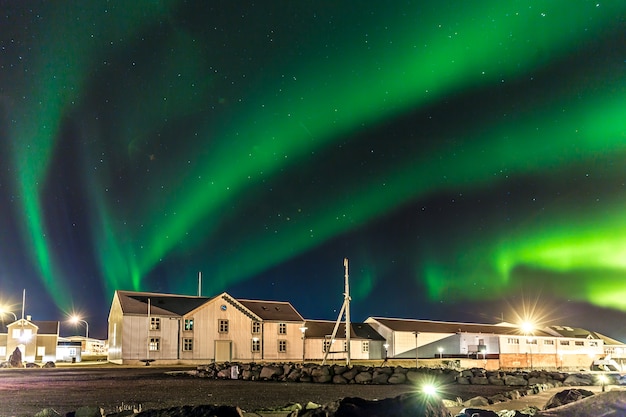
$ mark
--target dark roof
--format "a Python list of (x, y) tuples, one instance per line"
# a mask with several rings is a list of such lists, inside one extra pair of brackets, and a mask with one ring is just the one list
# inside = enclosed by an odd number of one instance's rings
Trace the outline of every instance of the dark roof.
[(268, 301), (256, 300), (246, 300), (238, 299), (236, 300), (263, 320), (270, 321), (297, 321), (301, 322), (305, 320), (302, 317), (289, 302)]
[(123, 313), (126, 314), (147, 315), (148, 307), (148, 299), (150, 303), (150, 310), (151, 314), (166, 316), (181, 316), (188, 313), (212, 299), (205, 297), (189, 296), (158, 293), (143, 292), (121, 291), (117, 291)]
[(42, 335), (46, 334), (50, 335), (58, 335), (59, 331), (59, 325), (60, 325), (59, 321), (30, 321), (38, 327), (37, 335)]
[[(478, 333), (491, 334), (514, 335), (523, 335), (519, 327), (506, 325), (447, 322), (389, 318), (372, 317), (372, 319), (394, 331), (411, 332), (438, 333)], [(533, 336), (549, 336), (549, 333), (539, 330), (533, 330)]]
[[(308, 338), (324, 338), (327, 336), (331, 336), (336, 323), (332, 321), (318, 320), (307, 320), (305, 324), (306, 329), (305, 336)], [(355, 339), (378, 340), (383, 341), (385, 340), (379, 333), (374, 330), (372, 326), (366, 323), (356, 323), (352, 322), (350, 327), (351, 331), (351, 339)], [(338, 338), (344, 339), (346, 335), (345, 329), (346, 327), (344, 322), (339, 324), (336, 336)]]

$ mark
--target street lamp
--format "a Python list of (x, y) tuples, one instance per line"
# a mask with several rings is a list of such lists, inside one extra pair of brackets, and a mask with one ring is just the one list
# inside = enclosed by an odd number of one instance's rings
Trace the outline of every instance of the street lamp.
[(386, 342), (383, 346), (385, 350), (385, 354), (384, 361), (386, 362), (388, 358), (388, 352), (389, 344), (387, 343)]
[[(530, 322), (526, 321), (521, 324), (521, 328), (523, 332), (527, 337), (526, 343), (528, 344), (530, 360), (530, 369), (533, 370), (533, 358), (532, 353), (533, 335), (533, 331), (535, 326)], [(530, 338), (528, 338), (528, 335), (530, 335)]]
[(442, 354), (444, 350), (444, 348), (442, 347), (438, 347), (438, 351), (440, 356), (440, 361), (442, 358)]
[(89, 326), (88, 322), (82, 319), (75, 315), (71, 317), (70, 317), (69, 321), (74, 324), (78, 324), (80, 322), (84, 323), (86, 327), (86, 339), (90, 338), (89, 337)]
[(9, 314), (13, 315), (15, 321), (17, 321), (17, 316), (11, 311), (5, 310), (4, 308), (0, 308), (0, 315), (5, 314)]
[(415, 336), (415, 354), (416, 368), (418, 368), (418, 337), (419, 333), (420, 332), (416, 331), (414, 332), (413, 332)]
[(302, 334), (302, 362), (304, 365), (305, 359), (305, 333), (308, 328), (305, 326), (303, 326), (299, 328)]

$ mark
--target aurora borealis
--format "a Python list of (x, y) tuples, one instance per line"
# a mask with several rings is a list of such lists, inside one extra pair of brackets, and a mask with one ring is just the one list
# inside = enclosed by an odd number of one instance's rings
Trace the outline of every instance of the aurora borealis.
[(150, 1), (0, 2), (0, 301), (14, 301), (25, 287), (33, 299), (31, 315), (50, 320), (72, 310), (81, 310), (94, 330), (104, 333), (110, 300), (115, 289), (195, 294), (198, 270), (203, 272), (203, 296), (227, 291), (237, 297), (289, 300), (306, 318), (334, 319), (342, 301), (344, 256), (350, 259), (353, 314), (358, 321), (370, 315), (463, 321), (496, 321), (507, 307), (529, 294), (559, 312), (559, 319), (626, 339), (626, 326), (614, 320), (626, 311), (626, 177), (626, 21), (626, 5), (622, 2), (509, 1), (437, 2), (404, 1), (355, 5), (347, 2)]

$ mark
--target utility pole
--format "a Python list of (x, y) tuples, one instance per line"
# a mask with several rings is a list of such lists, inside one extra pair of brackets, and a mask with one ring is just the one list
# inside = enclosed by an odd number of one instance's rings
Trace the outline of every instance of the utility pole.
[(344, 269), (345, 273), (344, 278), (344, 301), (340, 311), (331, 336), (331, 343), (325, 351), (322, 364), (324, 365), (331, 347), (334, 340), (345, 311), (346, 320), (345, 324), (347, 356), (346, 357), (346, 365), (350, 366), (351, 355), (350, 338), (350, 331), (351, 327), (350, 318), (350, 301), (349, 284), (348, 263), (348, 259), (344, 257)]

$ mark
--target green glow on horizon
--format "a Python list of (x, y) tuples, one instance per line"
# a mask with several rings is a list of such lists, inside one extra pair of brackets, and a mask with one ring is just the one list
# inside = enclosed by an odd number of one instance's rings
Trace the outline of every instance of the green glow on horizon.
[[(93, 212), (91, 225), (101, 273), (108, 291), (120, 288), (144, 289), (143, 279), (164, 259), (198, 243), (210, 241), (235, 201), (247, 198), (264, 179), (281, 176), (316, 152), (322, 152), (349, 136), (460, 93), (523, 77), (548, 65), (576, 49), (582, 41), (599, 34), (610, 20), (626, 11), (626, 5), (585, 3), (576, 8), (565, 2), (545, 1), (529, 5), (525, 2), (473, 3), (459, 24), (437, 6), (398, 16), (386, 31), (374, 33), (368, 47), (354, 47), (352, 38), (329, 60), (306, 59), (277, 68), (288, 78), (260, 83), (251, 95), (221, 111), (217, 120), (200, 124), (180, 138), (181, 146), (203, 137), (204, 143), (199, 163), (183, 171), (181, 161), (154, 169), (156, 178), (147, 188), (136, 184), (130, 203), (120, 208), (106, 195), (108, 170), (87, 174)], [(406, 157), (383, 173), (386, 180), (352, 184), (329, 191), (327, 199), (306, 201), (307, 219), (268, 225), (277, 232), (268, 235), (261, 225), (241, 237), (236, 253), (224, 253), (206, 291), (219, 291), (394, 210), (417, 198), (465, 185), (473, 191), (496, 185), (502, 180), (495, 174), (505, 165), (510, 176), (524, 176), (562, 169), (600, 154), (626, 153), (623, 104), (626, 98), (618, 92), (598, 89), (586, 101), (576, 101), (570, 92), (562, 92), (553, 102), (516, 115), (507, 123), (496, 121), (491, 125), (466, 130), (464, 154), (456, 154), (442, 147)], [(423, 277), (434, 300), (449, 291), (459, 298), (484, 298), (486, 286), (494, 287), (494, 297), (510, 288), (511, 275), (521, 266), (558, 274), (574, 272), (586, 283), (572, 288), (572, 295), (598, 304), (626, 308), (626, 302), (603, 293), (595, 271), (625, 271), (617, 256), (626, 252), (626, 241), (609, 236), (621, 222), (618, 213), (609, 213), (601, 224), (576, 222), (575, 231), (555, 213), (538, 227), (503, 239), (497, 233), (461, 248), (454, 265), (443, 265), (432, 259), (418, 275)], [(103, 45), (77, 41), (68, 48), (65, 40), (87, 29), (83, 27), (49, 39), (42, 56), (58, 56), (59, 62), (40, 62), (38, 77), (51, 83), (34, 85), (31, 92), (46, 108), (32, 108), (11, 135), (22, 140), (13, 147), (24, 214), (24, 230), (43, 282), (60, 304), (67, 305), (69, 292), (46, 238), (46, 227), (40, 197), (61, 121), (83, 98), (91, 68), (89, 62)], [(139, 147), (154, 144), (160, 132), (196, 113), (215, 87), (220, 75), (202, 73), (204, 62), (221, 57), (203, 56), (192, 35), (181, 31), (162, 48), (173, 51), (160, 71), (137, 73), (130, 91), (113, 91), (117, 121), (114, 140), (121, 151), (110, 158), (127, 158), (132, 163), (140, 159)], [(146, 17), (139, 5), (130, 14), (118, 13), (115, 18), (124, 20), (112, 37), (127, 38), (167, 15), (164, 3)], [(376, 276), (367, 274), (357, 293), (363, 297), (375, 288)], [(209, 94), (196, 96), (189, 80), (199, 83)], [(476, 283), (476, 290), (459, 287), (469, 275)], [(605, 255), (607, 248), (620, 248), (615, 256)], [(145, 174), (132, 172), (127, 177), (144, 179)], [(73, 56), (69, 64), (62, 57)]]

